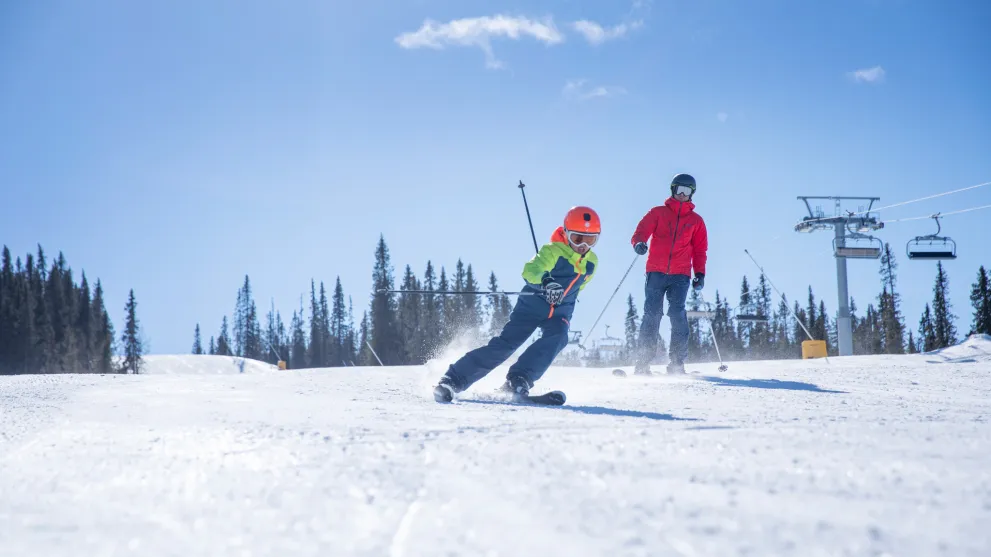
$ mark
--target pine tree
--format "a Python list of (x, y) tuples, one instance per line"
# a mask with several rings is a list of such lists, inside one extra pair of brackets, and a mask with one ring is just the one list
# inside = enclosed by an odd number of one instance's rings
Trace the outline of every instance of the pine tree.
[(347, 310), (345, 306), (344, 292), (341, 283), (339, 275), (335, 281), (334, 292), (332, 298), (332, 307), (330, 316), (329, 331), (329, 335), (332, 343), (331, 350), (335, 359), (331, 362), (333, 366), (346, 365), (345, 361), (350, 357), (350, 350), (346, 349), (346, 341), (348, 334)]
[(948, 277), (939, 261), (937, 267), (937, 275), (933, 291), (934, 295), (932, 310), (933, 310), (933, 327), (936, 339), (936, 348), (941, 348), (951, 346), (957, 343), (957, 333), (954, 323), (956, 317), (952, 312), (951, 304), (948, 298)]
[(264, 361), (270, 364), (277, 364), (280, 359), (281, 354), (280, 347), (281, 341), (276, 320), (276, 312), (273, 298), (270, 302), (270, 308), (266, 315), (266, 325), (264, 339), (263, 343), (265, 355)]
[[(771, 356), (774, 331), (771, 327), (770, 323), (761, 321), (754, 324), (751, 334), (750, 345), (752, 356), (758, 359), (765, 359)], [(766, 276), (761, 272), (756, 290), (751, 293), (751, 300), (754, 305), (756, 315), (760, 318), (771, 320), (771, 290)]]
[(81, 284), (76, 294), (75, 315), (73, 328), (75, 331), (77, 344), (76, 349), (76, 360), (81, 372), (88, 373), (95, 371), (94, 334), (94, 325), (91, 314), (91, 303), (92, 303), (88, 281), (84, 271), (81, 276)]
[(123, 333), (121, 337), (124, 353), (124, 357), (121, 368), (121, 373), (139, 374), (143, 366), (143, 343), (140, 337), (140, 326), (136, 314), (136, 302), (133, 289), (130, 291), (128, 301), (125, 308), (126, 319)]
[(324, 283), (321, 280), (320, 287), (319, 312), (319, 331), (324, 359), (323, 365), (328, 367), (335, 366), (336, 359), (337, 355), (333, 349), (335, 342), (331, 337), (330, 330), (330, 312), (328, 300)]
[(831, 341), (830, 328), (830, 321), (823, 300), (820, 300), (816, 323), (816, 336), (826, 341), (827, 350), (828, 352), (835, 343)]
[(637, 352), (637, 343), (639, 328), (640, 326), (637, 308), (634, 302), (632, 294), (629, 294), (627, 302), (627, 310), (624, 322), (625, 339), (624, 354), (624, 365), (631, 365)]
[(11, 255), (8, 247), (4, 245), (0, 262), (0, 375), (16, 373), (15, 361), (15, 351), (17, 336), (17, 325), (16, 321), (17, 311), (15, 287), (15, 278)]
[(421, 295), (415, 291), (420, 289), (420, 284), (410, 266), (406, 265), (402, 283), (400, 287), (401, 291), (398, 302), (398, 320), (402, 352), (400, 363), (405, 364), (420, 364), (424, 362), (425, 347), (423, 343), (423, 337), (421, 333), (421, 312), (422, 308)]
[(934, 350), (939, 347), (937, 342), (937, 338), (931, 311), (927, 302), (919, 324), (919, 341), (922, 347), (921, 352), (928, 352)]
[(226, 356), (234, 355), (232, 349), (229, 331), (229, 326), (226, 314), (223, 318), (219, 336), (217, 342), (217, 355)]
[(913, 336), (913, 333), (910, 329), (908, 333), (907, 352), (909, 354), (914, 354), (918, 353), (918, 349), (916, 345), (916, 342)]
[[(442, 324), (441, 325), (440, 345), (446, 345), (452, 341), (457, 334), (458, 309), (455, 297), (451, 295), (438, 295), (437, 298), (440, 311)], [(442, 265), (438, 286), (438, 291), (443, 292), (449, 292), (452, 290), (445, 269)]]
[(29, 366), (31, 373), (54, 373), (53, 365), (55, 360), (54, 353), (55, 348), (53, 327), (50, 317), (49, 304), (45, 291), (45, 285), (47, 281), (47, 273), (45, 268), (47, 263), (42, 247), (38, 245), (38, 260), (36, 264), (32, 264), (32, 260), (29, 255), (27, 262), (31, 295), (33, 302), (34, 335)]
[[(463, 295), (464, 327), (469, 334), (476, 336), (480, 333), (482, 322), (482, 314), (480, 304), (480, 298), (476, 295)], [(479, 291), (479, 285), (474, 276), (472, 265), (468, 263), (465, 275), (464, 291), (469, 292), (475, 292)]]
[(92, 318), (96, 333), (94, 345), (94, 352), (97, 362), (95, 371), (103, 374), (114, 373), (114, 366), (113, 358), (116, 351), (116, 335), (104, 302), (102, 283), (98, 279), (94, 292), (92, 304)]
[(888, 354), (904, 354), (904, 331), (905, 327), (900, 310), (900, 297), (895, 290), (897, 265), (889, 243), (885, 243), (881, 259), (881, 266), (879, 272), (882, 279), (883, 289), (879, 300), (880, 314), (883, 338), (884, 352)]
[(369, 366), (377, 364), (374, 354), (370, 351), (371, 329), (367, 311), (364, 312), (360, 327), (360, 333), (358, 342), (360, 343), (358, 350), (358, 361), (359, 365)]
[(310, 322), (307, 367), (314, 368), (319, 368), (326, 367), (326, 352), (324, 342), (325, 338), (323, 333), (322, 324), (322, 311), (317, 297), (315, 280), (311, 279)]
[[(774, 358), (780, 359), (791, 358), (795, 356), (794, 346), (793, 346), (788, 327), (788, 318), (789, 312), (787, 300), (783, 295), (777, 309), (773, 315), (772, 326), (774, 338), (773, 341), (773, 350)], [(801, 343), (801, 337), (797, 341)]]
[(358, 360), (357, 330), (355, 326), (353, 304), (353, 300), (350, 295), (348, 298), (348, 322), (347, 333), (345, 337), (345, 345), (346, 359), (349, 364), (354, 366)]
[(394, 289), (393, 270), (390, 263), (389, 251), (384, 240), (384, 236), (381, 236), (375, 252), (375, 262), (372, 279), (373, 287), (372, 301), (370, 307), (370, 327), (369, 331), (370, 341), (375, 353), (384, 365), (396, 364), (402, 360), (402, 351), (401, 340), (397, 317), (397, 302), (394, 294), (390, 291)]
[[(738, 322), (737, 327), (737, 335), (744, 353), (748, 353), (751, 346), (751, 336), (753, 329), (753, 324), (748, 322)], [(744, 313), (751, 313), (753, 310), (750, 288), (746, 275), (742, 280), (738, 311)]]
[(982, 334), (991, 335), (991, 285), (989, 285), (989, 274), (983, 265), (979, 268), (977, 280), (972, 286), (970, 297), (974, 310), (972, 328), (974, 334)]
[(289, 352), (289, 360), (286, 365), (292, 369), (301, 369), (307, 367), (307, 357), (308, 347), (306, 341), (306, 336), (304, 330), (304, 318), (302, 300), (301, 298), (299, 310), (293, 312), (290, 328), (291, 328), (291, 348)]
[(194, 336), (194, 342), (192, 348), (192, 354), (199, 355), (203, 355), (203, 348), (202, 344), (200, 327), (198, 322), (195, 327)]
[[(491, 336), (495, 336), (499, 335), (506, 324), (509, 320), (512, 309), (512, 303), (507, 294), (494, 294), (489, 296), (490, 312), (491, 314), (489, 332)], [(489, 282), (489, 291), (494, 293), (499, 291), (499, 285), (495, 273), (491, 272)]]
[(434, 270), (432, 262), (428, 260), (421, 285), (426, 292), (422, 297), (423, 308), (421, 313), (423, 325), (424, 349), (426, 355), (433, 354), (441, 344), (442, 315), (441, 298), (444, 297), (432, 294), (436, 289)]

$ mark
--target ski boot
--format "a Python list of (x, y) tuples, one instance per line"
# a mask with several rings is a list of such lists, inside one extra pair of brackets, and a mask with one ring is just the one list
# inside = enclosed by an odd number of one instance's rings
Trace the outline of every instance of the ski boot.
[(649, 364), (641, 363), (638, 362), (635, 366), (633, 375), (638, 376), (651, 376), (653, 375), (650, 369)]
[(449, 376), (445, 374), (440, 380), (433, 390), (435, 401), (445, 403), (451, 402), (458, 391), (455, 384)]
[(667, 366), (666, 370), (669, 375), (682, 375), (686, 374), (685, 368), (683, 363), (679, 361), (671, 361)]
[(506, 381), (499, 390), (504, 393), (511, 394), (515, 402), (519, 402), (525, 399), (529, 396), (529, 390), (532, 386), (532, 383), (526, 378), (520, 375), (511, 375), (513, 376), (508, 376)]

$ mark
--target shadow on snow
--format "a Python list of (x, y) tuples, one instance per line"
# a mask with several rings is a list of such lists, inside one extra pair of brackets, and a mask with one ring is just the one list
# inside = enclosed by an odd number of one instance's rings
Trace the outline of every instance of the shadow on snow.
[(846, 391), (833, 390), (823, 389), (814, 384), (794, 381), (784, 381), (773, 379), (732, 379), (715, 376), (703, 376), (698, 379), (724, 386), (735, 387), (744, 387), (766, 389), (778, 389), (806, 391), (824, 393), (839, 393), (846, 394)]
[(478, 404), (487, 404), (511, 406), (535, 407), (574, 412), (591, 415), (608, 415), (620, 417), (625, 417), (644, 418), (656, 420), (673, 421), (700, 421), (695, 418), (683, 418), (674, 416), (670, 414), (666, 414), (651, 412), (617, 409), (598, 406), (574, 406), (566, 404), (562, 406), (548, 406), (533, 404), (523, 404), (507, 401), (480, 399), (461, 399), (460, 402)]

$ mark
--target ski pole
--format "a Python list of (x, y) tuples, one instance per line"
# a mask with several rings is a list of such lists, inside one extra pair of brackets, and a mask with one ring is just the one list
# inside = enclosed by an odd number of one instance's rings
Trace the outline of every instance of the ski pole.
[[(635, 258), (610, 297), (602, 311), (593, 324), (586, 338), (591, 338), (591, 333), (595, 328), (618, 291), (639, 258), (639, 253), (635, 257)], [(581, 342), (577, 345), (584, 350), (586, 349)]]
[(526, 185), (520, 180), (518, 186), (521, 192), (523, 199), (526, 211), (528, 222), (533, 240), (533, 244), (536, 252), (539, 253), (539, 249), (537, 243), (527, 202), (524, 189)]
[[(728, 366), (723, 363), (718, 345), (712, 324), (711, 318), (706, 318), (710, 331), (720, 364), (719, 371), (724, 372), (728, 370)], [(705, 302), (703, 296), (699, 290), (699, 300), (706, 306), (711, 308), (711, 305)]]

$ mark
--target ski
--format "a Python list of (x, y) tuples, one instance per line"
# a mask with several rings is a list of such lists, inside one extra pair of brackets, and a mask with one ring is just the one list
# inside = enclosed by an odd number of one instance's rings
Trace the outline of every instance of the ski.
[[(552, 391), (539, 395), (528, 395), (520, 398), (519, 402), (526, 404), (544, 405), (551, 406), (562, 406), (566, 401), (566, 396), (564, 392), (560, 391)], [(516, 401), (511, 399), (511, 402), (518, 402)]]

